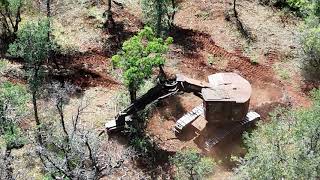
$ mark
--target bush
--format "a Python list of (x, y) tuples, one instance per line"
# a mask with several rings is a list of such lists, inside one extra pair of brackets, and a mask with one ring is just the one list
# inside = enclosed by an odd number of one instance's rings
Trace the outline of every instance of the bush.
[(259, 3), (265, 5), (269, 5), (274, 6), (281, 5), (286, 3), (286, 0), (259, 0)]
[(27, 141), (26, 142), (26, 137), (24, 137), (24, 135), (21, 131), (19, 127), (17, 125), (13, 125), (10, 131), (6, 131), (4, 135), (4, 139), (6, 144), (6, 148), (9, 149), (18, 149), (24, 146), (24, 145)]
[(293, 11), (297, 12), (302, 15), (303, 13), (307, 8), (310, 3), (310, 1), (308, 0), (259, 0), (260, 3), (264, 5), (268, 5), (277, 7), (282, 8), (287, 8)]
[(215, 163), (211, 158), (205, 157), (204, 157), (195, 151), (197, 150), (190, 149), (179, 152), (177, 152), (177, 154), (171, 158), (172, 165), (173, 164), (176, 168), (176, 172), (175, 177), (178, 179), (202, 179), (210, 174), (214, 172)]
[(304, 68), (308, 74), (314, 77), (320, 78), (320, 38), (319, 40), (320, 34), (320, 2), (316, 3), (318, 4), (314, 3), (314, 4), (310, 6), (310, 9), (309, 14), (307, 18), (305, 18), (305, 22), (303, 27), (303, 31), (301, 37), (301, 43), (303, 51), (305, 55), (305, 57), (303, 61)]
[(239, 166), (236, 170), (238, 177), (242, 179), (318, 179), (320, 174), (320, 90), (318, 90), (313, 92), (314, 103), (311, 109), (291, 110), (279, 109), (273, 113), (271, 122), (267, 124), (259, 124), (258, 129), (251, 134), (245, 134), (245, 143), (248, 148), (248, 152), (245, 157), (238, 160)]
[(307, 1), (309, 0), (286, 0), (286, 2), (290, 8), (296, 10), (301, 11), (305, 9), (306, 9), (307, 6), (309, 2)]

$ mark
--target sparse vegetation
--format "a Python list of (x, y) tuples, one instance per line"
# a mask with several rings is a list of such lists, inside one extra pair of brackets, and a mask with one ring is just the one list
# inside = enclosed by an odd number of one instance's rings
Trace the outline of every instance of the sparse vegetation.
[[(247, 179), (320, 179), (320, 92), (319, 88), (320, 66), (320, 0), (293, 0), (223, 1), (141, 0), (58, 0), (0, 0), (0, 179), (16, 180), (93, 179)], [(227, 106), (204, 106), (204, 112), (190, 123), (182, 124), (184, 117), (193, 116), (192, 109), (198, 113), (202, 103), (206, 104), (204, 87), (213, 94), (212, 100), (224, 104), (238, 95), (242, 96), (251, 91), (249, 108), (233, 108), (229, 111)], [(251, 121), (241, 128), (234, 123), (218, 124), (208, 116), (209, 108), (220, 109), (227, 115), (226, 120), (235, 120), (233, 114), (241, 114), (241, 121), (248, 111), (257, 111), (261, 117), (257, 125), (252, 125), (257, 121)], [(240, 81), (235, 82), (222, 72), (236, 73), (252, 84), (243, 91)], [(231, 87), (226, 94), (221, 87)], [(240, 133), (248, 129), (242, 140)], [(217, 122), (224, 117), (214, 116)], [(209, 75), (223, 73), (215, 77)]]
[(196, 18), (197, 17), (203, 20), (206, 20), (210, 18), (211, 15), (212, 17), (212, 13), (208, 10), (206, 11), (202, 11), (196, 14)]
[(289, 80), (291, 76), (291, 74), (289, 70), (281, 63), (277, 63), (279, 64), (275, 64), (273, 68), (274, 68), (275, 71), (279, 76), (282, 80)]
[(104, 21), (105, 23), (105, 18), (104, 20), (102, 11), (95, 6), (90, 8), (89, 7), (88, 14), (88, 18), (95, 19), (97, 21), (97, 25), (96, 28), (102, 28), (103, 26)]
[(208, 60), (207, 58), (208, 64), (213, 65), (214, 63), (214, 58), (211, 54), (209, 55), (208, 56)]
[[(81, 123), (80, 115), (84, 112), (88, 105), (86, 102), (81, 102), (76, 113), (71, 120), (65, 119), (65, 106), (69, 99), (68, 94), (75, 89), (71, 86), (66, 84), (63, 88), (58, 84), (53, 86), (51, 90), (52, 101), (53, 101), (59, 116), (58, 120), (52, 121), (57, 123), (46, 123), (43, 134), (46, 134), (45, 141), (45, 145), (41, 146), (40, 156), (48, 174), (55, 179), (63, 178), (74, 179), (99, 179), (105, 176), (113, 173), (114, 169), (121, 165), (125, 158), (127, 158), (126, 154), (127, 152), (116, 151), (116, 148), (110, 148), (109, 151), (105, 152), (102, 145), (104, 139), (96, 135), (93, 130), (84, 127)], [(114, 153), (111, 153), (111, 149), (113, 149)]]

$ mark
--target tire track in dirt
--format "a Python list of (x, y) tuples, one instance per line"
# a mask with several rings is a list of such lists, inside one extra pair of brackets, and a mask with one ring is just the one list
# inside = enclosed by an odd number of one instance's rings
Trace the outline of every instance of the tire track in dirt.
[[(251, 83), (254, 90), (252, 97), (252, 106), (254, 109), (258, 108), (262, 108), (270, 104), (283, 104), (297, 106), (308, 106), (308, 98), (292, 88), (290, 82), (281, 81), (271, 66), (278, 61), (280, 56), (278, 50), (270, 50), (264, 55), (265, 57), (266, 63), (253, 64), (250, 59), (251, 58), (244, 56), (240, 48), (235, 50), (234, 52), (230, 52), (219, 46), (215, 43), (209, 34), (188, 29), (179, 29), (177, 34), (175, 34), (179, 41), (179, 45), (183, 47), (186, 52), (183, 57), (182, 64), (182, 71), (192, 75), (198, 77), (202, 80), (206, 80), (207, 76), (214, 73), (223, 71), (226, 72), (234, 72), (239, 74), (245, 78)], [(204, 52), (209, 53), (215, 57), (221, 58), (228, 62), (226, 67), (214, 67), (209, 64), (203, 54)]]
[[(223, 58), (228, 61), (228, 65), (226, 69), (222, 69), (222, 70), (229, 71), (235, 71), (240, 74), (242, 75), (249, 80), (254, 82), (256, 81), (260, 81), (274, 83), (280, 85), (281, 83), (275, 77), (274, 79), (275, 75), (274, 72), (271, 66), (268, 66), (260, 64), (252, 64), (249, 58), (244, 56), (241, 51), (241, 50), (238, 49), (234, 52), (229, 52), (223, 48), (215, 44), (215, 42), (210, 38), (212, 37), (205, 36), (202, 34), (196, 33), (194, 38), (203, 43), (203, 49), (214, 56)], [(267, 58), (270, 59), (270, 62), (274, 62), (277, 58), (275, 55), (270, 53), (271, 56), (268, 55)]]
[[(249, 57), (245, 57), (238, 49), (234, 52), (229, 52), (225, 50), (221, 47), (217, 46), (212, 40), (202, 36), (199, 36), (204, 43), (204, 50), (221, 57), (226, 59), (229, 62), (225, 71), (235, 72), (241, 75), (251, 82), (254, 89), (261, 91), (266, 91), (262, 95), (266, 99), (270, 99), (263, 103), (258, 100), (263, 97), (255, 97), (258, 99), (253, 102), (253, 107), (259, 108), (263, 108), (266, 104), (271, 104), (292, 105), (296, 107), (299, 106), (310, 106), (310, 99), (299, 90), (301, 88), (294, 88), (291, 82), (283, 81), (279, 80), (272, 67), (273, 64), (279, 61), (280, 57), (278, 50), (269, 50), (266, 56), (266, 60), (268, 64), (253, 64)], [(293, 77), (291, 81), (300, 82)], [(272, 93), (269, 91), (272, 90)], [(254, 97), (254, 91), (253, 94)]]

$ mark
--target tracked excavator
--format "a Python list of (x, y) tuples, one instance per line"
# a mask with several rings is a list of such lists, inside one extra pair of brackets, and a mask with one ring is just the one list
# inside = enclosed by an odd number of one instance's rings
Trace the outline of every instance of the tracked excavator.
[(260, 115), (255, 112), (249, 111), (249, 104), (252, 91), (251, 85), (246, 79), (235, 73), (218, 73), (208, 76), (208, 82), (192, 79), (178, 73), (174, 79), (169, 79), (159, 82), (145, 94), (139, 98), (125, 109), (118, 113), (115, 119), (108, 121), (105, 126), (108, 133), (125, 129), (126, 123), (132, 121), (131, 115), (142, 110), (149, 104), (184, 93), (192, 93), (203, 100), (202, 104), (198, 105), (192, 110), (176, 121), (175, 127), (173, 129), (176, 133), (180, 133), (192, 123), (196, 119), (200, 116), (203, 116), (207, 122), (207, 126), (214, 124), (231, 124), (230, 129), (218, 136), (206, 142), (208, 147), (215, 145), (223, 138), (234, 131), (251, 122), (260, 119)]

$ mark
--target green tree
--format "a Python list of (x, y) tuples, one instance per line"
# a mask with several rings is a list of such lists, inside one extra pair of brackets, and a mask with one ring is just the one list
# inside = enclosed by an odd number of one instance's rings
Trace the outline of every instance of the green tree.
[(12, 42), (16, 37), (16, 33), (18, 32), (19, 24), (21, 21), (21, 9), (23, 5), (23, 0), (0, 0), (0, 36), (1, 36), (10, 42)]
[(175, 13), (177, 10), (176, 0), (142, 0), (141, 4), (143, 13), (143, 16), (146, 24), (151, 27), (156, 33), (157, 37), (164, 36), (173, 25), (174, 17), (175, 17)]
[(174, 166), (175, 164), (176, 170), (176, 178), (179, 179), (202, 179), (210, 174), (214, 172), (215, 162), (210, 158), (201, 156), (200, 154), (195, 151), (197, 150), (190, 149), (179, 152), (177, 152), (176, 155), (171, 158), (171, 161)]
[(128, 88), (130, 94), (130, 98), (131, 102), (136, 101), (136, 95), (137, 91), (144, 83), (146, 79), (151, 77), (152, 73), (154, 67), (160, 67), (160, 73), (164, 75), (162, 67), (165, 62), (164, 54), (168, 51), (168, 45), (172, 43), (173, 39), (170, 37), (165, 40), (161, 38), (156, 38), (154, 33), (150, 27), (146, 27), (139, 32), (139, 33), (123, 43), (122, 51), (112, 57), (112, 62), (116, 67), (120, 67), (123, 71), (123, 76), (125, 83)]
[(245, 136), (245, 143), (248, 148), (248, 152), (245, 157), (239, 159), (239, 166), (236, 170), (238, 177), (245, 179), (318, 179), (320, 171), (320, 90), (313, 92), (314, 102), (313, 106), (309, 109), (294, 110), (288, 111), (290, 110), (279, 109), (273, 113), (271, 122), (267, 124), (259, 124), (258, 129), (251, 134)]
[[(48, 33), (50, 31), (47, 20), (41, 20), (34, 22), (29, 22), (18, 32), (18, 36), (15, 42), (9, 46), (9, 52), (10, 54), (18, 57), (22, 57), (26, 63), (26, 68), (28, 76), (30, 91), (31, 89), (33, 107), (34, 111), (34, 117), (39, 130), (40, 132), (40, 126), (41, 124), (38, 113), (37, 99), (39, 94), (39, 89), (43, 81), (44, 69), (44, 64), (48, 58), (50, 50), (53, 48), (52, 44), (49, 40)], [(38, 139), (41, 144), (41, 137), (38, 133)]]

